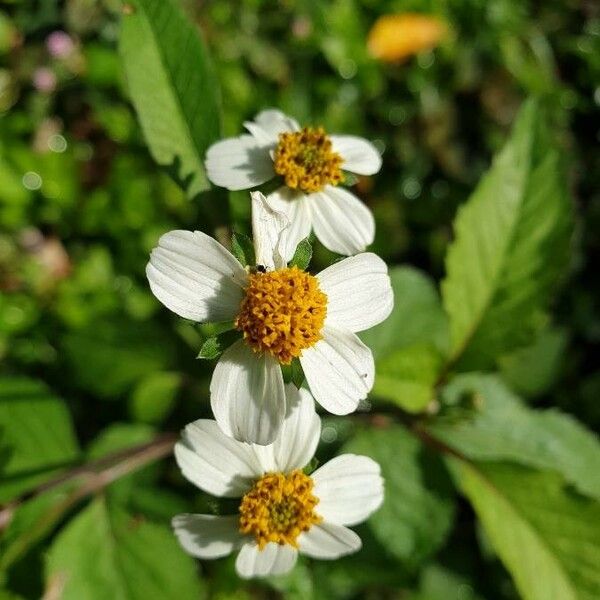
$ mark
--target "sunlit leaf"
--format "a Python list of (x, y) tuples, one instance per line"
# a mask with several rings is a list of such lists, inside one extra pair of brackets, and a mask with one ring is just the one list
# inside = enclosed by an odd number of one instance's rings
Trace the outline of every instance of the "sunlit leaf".
[(199, 32), (183, 14), (177, 3), (172, 0), (131, 0), (122, 20), (120, 50), (132, 100), (137, 111), (147, 142), (155, 160), (161, 165), (168, 167), (192, 198), (209, 187), (203, 164), (206, 148), (220, 136), (220, 120), (218, 104), (219, 86)]
[(552, 473), (538, 472), (512, 465), (500, 464), (479, 464), (475, 466), (453, 459), (459, 485), (474, 507), (492, 545), (511, 574), (523, 600), (594, 600), (600, 596), (600, 571), (597, 567), (600, 562), (600, 504), (571, 492), (566, 489), (560, 476)]
[(427, 431), (460, 453), (474, 460), (493, 461), (511, 461), (537, 468), (559, 471), (566, 481), (575, 486), (581, 493), (600, 499), (600, 443), (595, 435), (570, 416), (554, 410), (534, 410), (527, 407), (497, 377), (468, 374), (459, 377), (450, 384), (444, 394), (447, 401), (465, 394), (473, 394), (475, 407), (473, 412), (461, 418), (449, 416), (445, 419), (439, 419), (427, 426)]
[(447, 275), (442, 285), (443, 302), (450, 318), (451, 344), (451, 363), (459, 361), (462, 369), (488, 368), (502, 354), (529, 342), (536, 327), (536, 314), (548, 305), (552, 292), (567, 266), (572, 232), (571, 200), (566, 187), (566, 177), (556, 145), (550, 134), (551, 122), (540, 104), (530, 100), (525, 104), (514, 126), (511, 137), (469, 200), (459, 211), (454, 224), (455, 240), (448, 250), (446, 263)]
[(193, 559), (185, 554), (169, 527), (136, 518), (98, 498), (69, 522), (56, 538), (48, 554), (46, 569), (47, 587), (57, 586), (61, 591), (60, 598), (64, 600), (105, 600), (110, 597), (125, 600), (145, 600), (152, 598), (180, 600), (184, 598), (199, 598), (204, 597)]

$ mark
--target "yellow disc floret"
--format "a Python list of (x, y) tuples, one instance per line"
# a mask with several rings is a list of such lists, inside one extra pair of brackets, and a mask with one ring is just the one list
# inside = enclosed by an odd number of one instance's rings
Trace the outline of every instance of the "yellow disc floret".
[(262, 476), (242, 499), (239, 509), (240, 513), (240, 533), (253, 535), (261, 551), (270, 541), (281, 545), (288, 544), (297, 547), (297, 537), (301, 533), (309, 530), (312, 525), (318, 523), (323, 519), (313, 511), (319, 500), (312, 494), (313, 480), (300, 470), (295, 470), (287, 474), (281, 473), (268, 473)]
[(317, 278), (295, 267), (291, 267), (265, 273), (259, 272), (250, 274), (248, 283), (235, 324), (236, 328), (243, 333), (244, 338), (255, 352), (268, 352), (282, 364), (290, 364), (293, 358), (300, 356), (303, 350), (312, 346), (322, 338), (322, 331), (327, 309), (327, 296), (320, 290)]
[(305, 127), (301, 131), (280, 133), (274, 156), (274, 164), (275, 172), (284, 177), (286, 186), (308, 193), (320, 191), (327, 184), (336, 185), (343, 181), (343, 173), (341, 167), (343, 160), (341, 156), (332, 150), (332, 143), (322, 127), (317, 128)]

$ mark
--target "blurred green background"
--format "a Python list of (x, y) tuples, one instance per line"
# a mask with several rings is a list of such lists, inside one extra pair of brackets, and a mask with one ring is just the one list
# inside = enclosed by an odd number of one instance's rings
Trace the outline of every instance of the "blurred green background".
[[(439, 280), (456, 210), (465, 201), (505, 139), (522, 100), (533, 93), (547, 96), (571, 133), (564, 141), (569, 160), (569, 184), (577, 203), (578, 222), (571, 273), (556, 302), (554, 322), (524, 354), (506, 359), (505, 378), (535, 406), (558, 406), (598, 432), (600, 428), (600, 372), (597, 361), (600, 329), (597, 265), (600, 260), (600, 119), (600, 6), (595, 2), (498, 0), (335, 0), (331, 2), (238, 0), (186, 1), (181, 5), (200, 28), (214, 62), (221, 89), (224, 134), (235, 136), (259, 109), (276, 106), (306, 124), (323, 124), (329, 132), (352, 133), (372, 139), (383, 153), (384, 165), (378, 176), (358, 181), (357, 192), (377, 216), (377, 236), (373, 249), (390, 264), (411, 264)], [(129, 99), (117, 47), (122, 4), (115, 0), (4, 0), (0, 5), (0, 373), (38, 378), (66, 401), (80, 445), (114, 449), (151, 438), (156, 431), (177, 431), (187, 422), (209, 414), (208, 391), (212, 366), (193, 359), (211, 329), (179, 320), (152, 297), (144, 275), (148, 254), (161, 234), (175, 228), (204, 230), (226, 239), (227, 209), (232, 229), (248, 231), (248, 193), (211, 192), (191, 202), (150, 156)], [(507, 573), (479, 539), (470, 507), (459, 504), (457, 522), (435, 560), (399, 567), (364, 529), (366, 550), (357, 558), (300, 567), (283, 583), (242, 585), (234, 576), (231, 560), (205, 566), (214, 597), (277, 597), (276, 587), (295, 597), (448, 599), (509, 599), (517, 597)], [(432, 14), (446, 22), (450, 30), (437, 48), (420, 51), (402, 61), (387, 64), (369, 57), (366, 36), (380, 15), (404, 12)], [(170, 461), (150, 475), (161, 489), (135, 498), (137, 512), (164, 522), (176, 511), (205, 509), (210, 500), (193, 490)], [(8, 576), (8, 588), (28, 598), (39, 597), (44, 585), (40, 566), (46, 542), (39, 541)], [(329, 419), (322, 455), (327, 456), (349, 437), (354, 422)], [(333, 257), (317, 246), (314, 267), (326, 265)]]

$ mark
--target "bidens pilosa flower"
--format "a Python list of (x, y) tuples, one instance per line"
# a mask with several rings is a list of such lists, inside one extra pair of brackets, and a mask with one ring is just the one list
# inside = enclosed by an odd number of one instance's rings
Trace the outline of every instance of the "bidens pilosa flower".
[(239, 575), (246, 578), (286, 573), (293, 567), (299, 553), (318, 559), (333, 559), (358, 551), (362, 545), (359, 536), (347, 527), (364, 521), (380, 506), (383, 499), (383, 482), (378, 464), (368, 457), (347, 454), (336, 457), (309, 475), (302, 470), (311, 460), (318, 444), (321, 426), (310, 393), (288, 384), (286, 390), (288, 398), (287, 413), (278, 438), (274, 444), (266, 446), (248, 444), (226, 437), (213, 420), (198, 420), (187, 426), (175, 448), (175, 456), (184, 476), (195, 485), (212, 495), (240, 499), (237, 515), (221, 516), (198, 514), (184, 514), (174, 517), (173, 526), (180, 543), (188, 553), (203, 559), (212, 559), (225, 556), (239, 549), (235, 567)]
[(355, 334), (382, 322), (392, 310), (393, 295), (386, 265), (376, 254), (364, 253), (337, 262), (315, 276), (294, 267), (288, 267), (282, 251), (288, 226), (286, 216), (271, 209), (262, 194), (252, 193), (252, 220), (257, 268), (247, 270), (218, 242), (202, 232), (174, 231), (163, 235), (152, 253), (146, 272), (153, 294), (167, 307), (182, 317), (200, 322), (232, 321), (242, 337), (223, 352), (216, 366), (210, 387), (212, 408), (217, 422), (224, 432), (235, 439), (265, 445), (275, 441), (285, 414), (284, 382), (281, 367), (298, 357), (313, 396), (328, 411), (341, 415), (354, 411), (373, 386), (374, 366), (371, 351)]
[(378, 172), (381, 166), (381, 155), (370, 142), (359, 137), (347, 135), (329, 135), (320, 127), (300, 127), (296, 121), (277, 110), (260, 111), (254, 121), (243, 123), (250, 134), (223, 140), (209, 147), (206, 158), (207, 177), (215, 184), (233, 190), (253, 188), (277, 176), (281, 177), (283, 185), (267, 197), (268, 202), (277, 210), (286, 214), (291, 224), (283, 251), (285, 260), (290, 260), (298, 243), (313, 229), (318, 239), (329, 249), (339, 254), (350, 255), (363, 251), (374, 239), (374, 219), (368, 208), (350, 192), (340, 186), (345, 180), (344, 171), (362, 175), (370, 175)]

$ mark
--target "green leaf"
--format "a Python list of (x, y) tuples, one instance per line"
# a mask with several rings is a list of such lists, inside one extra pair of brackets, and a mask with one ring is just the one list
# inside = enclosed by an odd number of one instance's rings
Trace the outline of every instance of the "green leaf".
[(176, 179), (192, 198), (209, 187), (203, 164), (206, 149), (220, 136), (220, 123), (218, 93), (219, 85), (198, 30), (184, 15), (174, 0), (129, 0), (130, 8), (122, 18), (120, 50), (130, 94), (151, 152), (157, 163), (170, 168)]
[(448, 343), (448, 325), (435, 285), (423, 272), (407, 267), (399, 267), (389, 270), (395, 298), (394, 310), (385, 322), (361, 334), (361, 338), (373, 351), (376, 361), (376, 374), (373, 395), (395, 403), (410, 412), (418, 412), (424, 409), (433, 397), (433, 388), (442, 366)]
[(463, 576), (440, 565), (434, 563), (425, 567), (422, 571), (420, 576), (419, 589), (415, 596), (410, 595), (410, 600), (480, 600), (481, 598), (473, 589), (472, 583)]
[(285, 383), (292, 383), (299, 389), (302, 385), (304, 381), (305, 377), (303, 369), (299, 359), (295, 358), (289, 365), (281, 365), (282, 372)]
[(302, 270), (306, 270), (310, 263), (312, 256), (312, 245), (308, 237), (299, 242), (297, 246), (294, 254), (291, 260), (288, 265), (291, 267), (295, 266)]
[(342, 451), (370, 456), (380, 464), (385, 482), (385, 497), (383, 505), (368, 521), (374, 537), (408, 568), (415, 568), (442, 545), (452, 525), (455, 509), (453, 488), (444, 465), (438, 457), (426, 448), (404, 428), (396, 426), (383, 430), (371, 429), (359, 433), (345, 446)]
[(459, 485), (472, 504), (492, 545), (511, 574), (520, 593), (524, 600), (596, 600), (600, 595), (600, 571), (597, 567), (600, 562), (600, 504), (572, 493), (566, 489), (560, 476), (552, 473), (537, 472), (514, 465), (498, 464), (481, 464), (472, 466), (452, 458)]
[(207, 338), (203, 344), (197, 357), (198, 359), (211, 360), (218, 358), (227, 348), (240, 338), (240, 332), (237, 330), (228, 330), (217, 335)]
[(496, 376), (469, 374), (457, 377), (444, 391), (444, 398), (451, 403), (465, 394), (474, 394), (477, 410), (465, 418), (439, 418), (426, 427), (427, 432), (470, 459), (486, 461), (512, 461), (526, 466), (557, 471), (580, 492), (600, 500), (600, 444), (596, 437), (573, 418), (554, 410), (533, 410), (524, 405)]
[(58, 470), (78, 460), (79, 450), (70, 415), (63, 401), (52, 394), (44, 384), (35, 380), (13, 377), (1, 377), (0, 382), (0, 503), (10, 500), (23, 492), (45, 481)]
[(421, 412), (434, 398), (434, 386), (443, 363), (442, 357), (435, 351), (431, 345), (415, 345), (399, 350), (382, 359), (377, 362), (377, 371), (373, 390), (373, 394), (387, 400), (393, 401), (408, 412)]
[(136, 421), (152, 424), (162, 423), (173, 409), (175, 400), (182, 381), (181, 373), (160, 371), (151, 373), (137, 384), (130, 399), (130, 411)]
[(548, 305), (552, 292), (568, 263), (572, 223), (571, 201), (566, 185), (567, 177), (561, 163), (556, 142), (549, 138), (552, 124), (539, 104), (529, 100), (522, 109), (509, 140), (467, 203), (460, 209), (455, 221), (455, 241), (449, 248), (446, 260), (447, 275), (442, 285), (443, 304), (450, 318), (451, 344), (451, 364), (457, 363), (461, 370), (491, 367), (499, 356), (529, 342), (536, 328), (536, 315)]
[(516, 350), (510, 354), (499, 357), (498, 365), (504, 378), (516, 392), (528, 397), (538, 397), (549, 391), (560, 373), (560, 366), (565, 355), (568, 339), (566, 330), (557, 328), (546, 328), (540, 332), (531, 345)]
[(231, 239), (231, 249), (233, 254), (242, 265), (254, 267), (256, 263), (254, 245), (252, 239), (248, 236), (242, 233), (237, 232), (233, 232)]
[(46, 571), (47, 581), (60, 580), (63, 584), (61, 600), (103, 600), (110, 598), (125, 600), (146, 600), (150, 598), (173, 599), (204, 597), (196, 571), (194, 560), (180, 548), (170, 528), (133, 517), (121, 509), (108, 505), (100, 498), (95, 500), (73, 519), (57, 536), (47, 556)]
[(174, 348), (170, 339), (161, 329), (150, 323), (143, 324), (130, 321), (112, 321), (66, 334), (64, 341), (64, 349), (72, 370), (76, 384), (85, 390), (107, 399), (113, 399), (127, 391), (150, 372), (166, 370), (174, 361)]

